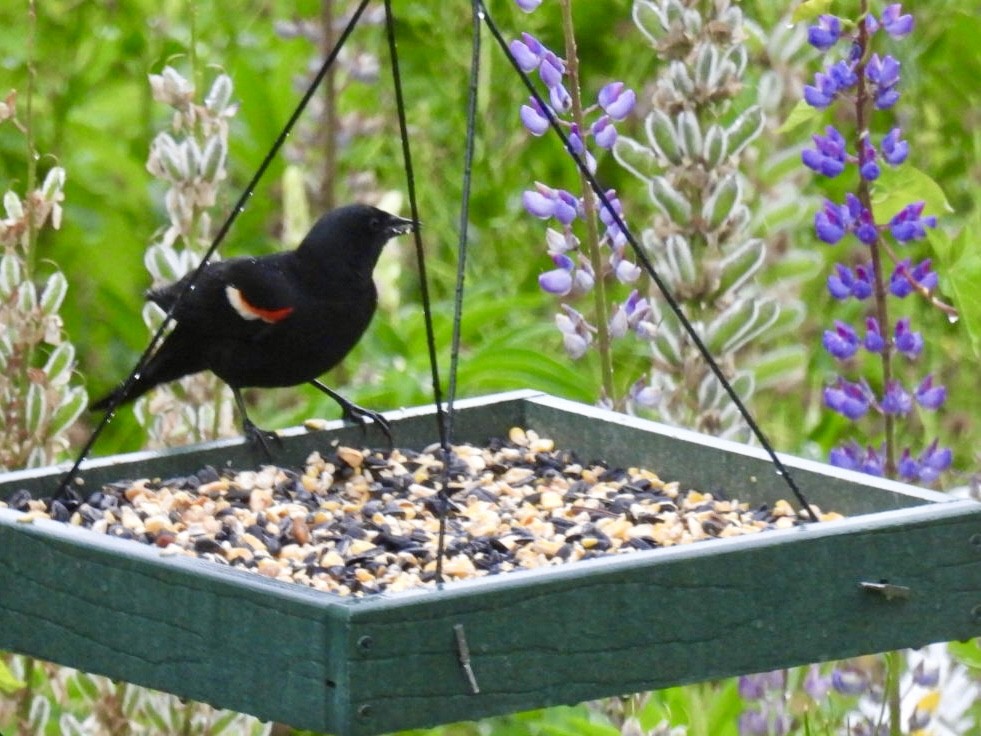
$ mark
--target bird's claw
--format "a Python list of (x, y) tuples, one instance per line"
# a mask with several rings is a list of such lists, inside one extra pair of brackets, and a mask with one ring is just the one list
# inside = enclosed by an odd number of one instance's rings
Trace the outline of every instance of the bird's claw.
[(376, 424), (386, 437), (390, 448), (394, 447), (393, 437), (391, 431), (391, 423), (381, 414), (373, 410), (367, 409), (351, 402), (347, 401), (342, 406), (342, 418), (347, 421), (357, 424), (361, 427), (362, 433), (366, 433), (366, 419), (369, 419)]
[(267, 460), (272, 460), (272, 453), (270, 447), (270, 443), (275, 443), (278, 447), (282, 447), (282, 441), (277, 433), (261, 429), (248, 419), (243, 422), (243, 432), (248, 442), (255, 448), (261, 450)]

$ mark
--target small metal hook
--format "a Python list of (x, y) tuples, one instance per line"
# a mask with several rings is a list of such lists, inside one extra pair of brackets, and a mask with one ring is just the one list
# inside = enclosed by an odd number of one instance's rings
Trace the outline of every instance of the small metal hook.
[(466, 638), (463, 624), (455, 624), (453, 628), (455, 634), (458, 652), (458, 658), (461, 666), (468, 680), (472, 694), (479, 694), (480, 690), (471, 664), (469, 648)]

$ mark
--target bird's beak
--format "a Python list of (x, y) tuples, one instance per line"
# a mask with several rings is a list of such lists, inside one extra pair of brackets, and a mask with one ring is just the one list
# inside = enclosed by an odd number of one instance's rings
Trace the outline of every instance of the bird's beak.
[(393, 215), (387, 227), (390, 236), (395, 236), (418, 230), (421, 224), (411, 219), (398, 217)]

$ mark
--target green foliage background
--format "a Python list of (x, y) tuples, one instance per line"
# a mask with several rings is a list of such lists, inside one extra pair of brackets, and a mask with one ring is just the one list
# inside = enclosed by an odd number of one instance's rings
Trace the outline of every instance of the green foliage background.
[[(33, 122), (42, 173), (57, 161), (68, 173), (63, 228), (43, 235), (39, 258), (59, 263), (71, 286), (63, 312), (67, 333), (79, 349), (79, 368), (93, 397), (107, 391), (129, 370), (149, 338), (139, 314), (148, 278), (141, 259), (152, 234), (166, 222), (161, 193), (144, 167), (150, 140), (168, 124), (163, 106), (152, 101), (146, 77), (170, 63), (188, 75), (193, 41), (197, 84), (207, 86), (216, 66), (231, 75), (241, 108), (232, 128), (224, 205), (230, 207), (300, 98), (293, 79), (309, 65), (313, 47), (302, 39), (284, 40), (273, 30), (276, 20), (317, 17), (321, 4), (312, 0), (244, 0), (231, 4), (168, 0), (130, 0), (121, 3), (47, 0), (38, 4)], [(537, 285), (537, 274), (551, 267), (544, 254), (542, 225), (523, 214), (519, 194), (536, 179), (571, 187), (575, 176), (557, 141), (528, 139), (516, 116), (526, 92), (485, 35), (463, 339), (459, 386), (462, 396), (526, 386), (585, 401), (596, 399), (596, 364), (567, 360), (552, 321), (555, 304)], [(957, 301), (970, 327), (981, 313), (976, 274), (981, 232), (981, 54), (981, 1), (920, 0), (903, 4), (917, 16), (917, 31), (902, 47), (904, 99), (895, 112), (911, 144), (911, 163), (938, 183), (952, 208), (940, 220), (946, 237), (936, 246), (942, 292)], [(469, 2), (395, 2), (420, 206), (444, 378), (446, 369), (462, 171), (465, 105), (469, 64)], [(381, 277), (386, 303), (363, 342), (330, 379), (352, 399), (380, 410), (432, 399), (412, 245), (404, 238)], [(811, 314), (797, 337), (813, 347), (805, 388), (789, 395), (760, 394), (754, 407), (781, 449), (820, 457), (850, 429), (845, 422), (820, 410), (819, 392), (835, 368), (818, 343), (831, 313), (823, 278), (802, 288)], [(923, 429), (927, 438), (938, 434), (955, 448), (954, 486), (976, 470), (981, 393), (970, 331), (919, 304), (916, 319), (928, 342), (923, 364), (949, 386), (950, 405), (941, 419)], [(630, 22), (630, 0), (585, 0), (575, 5), (586, 96), (618, 78), (640, 90), (654, 75), (657, 62)], [(342, 110), (382, 116), (382, 132), (356, 139), (341, 154), (343, 173), (373, 171), (382, 190), (405, 191), (383, 27), (362, 25), (351, 40), (379, 54), (383, 63), (378, 84), (348, 87), (339, 101)], [(284, 162), (281, 156), (254, 194), (221, 251), (225, 256), (269, 252), (282, 248)], [(0, 8), (0, 94), (27, 88), (27, 3), (6, 2)], [(336, 416), (336, 407), (314, 392), (301, 388), (255, 394), (257, 422), (275, 428), (315, 415)], [(518, 12), (510, 0), (488, 2), (508, 38), (526, 29), (553, 47), (562, 47), (557, 12), (546, 4), (532, 16)], [(636, 182), (607, 158), (600, 160), (600, 178), (620, 191), (630, 224), (641, 227), (651, 205)], [(25, 156), (21, 137), (0, 135), (0, 190), (24, 186)], [(128, 410), (122, 410), (96, 449), (97, 455), (140, 448), (143, 436)], [(766, 30), (779, 22), (787, 4), (748, 0), (743, 10)], [(804, 231), (792, 238), (791, 247), (818, 250), (829, 265), (838, 256)], [(786, 133), (785, 144), (802, 141), (822, 123), (815, 119)], [(526, 732), (567, 733), (572, 725), (541, 722)], [(642, 356), (628, 350), (618, 357), (621, 367), (642, 365)], [(621, 391), (638, 373), (632, 369), (620, 371)], [(346, 200), (345, 184), (338, 181), (338, 199)], [(807, 194), (821, 192), (813, 181)]]
[[(233, 124), (224, 207), (230, 207), (300, 97), (293, 80), (311, 63), (311, 43), (277, 36), (276, 20), (318, 17), (320, 4), (249, 0), (230, 13), (224, 4), (169, 2), (85, 3), (51, 0), (38, 6), (34, 124), (42, 170), (57, 161), (68, 170), (64, 229), (46, 235), (39, 254), (60, 264), (72, 286), (64, 313), (68, 334), (79, 346), (81, 371), (92, 395), (101, 395), (129, 370), (148, 338), (138, 313), (148, 280), (142, 261), (145, 245), (166, 220), (161, 194), (144, 167), (149, 141), (169, 120), (162, 106), (152, 101), (145, 76), (171, 64), (189, 74), (193, 36), (196, 83), (207, 86), (217, 66), (232, 75), (241, 109)], [(587, 401), (595, 398), (595, 364), (567, 360), (551, 322), (555, 303), (537, 288), (536, 274), (550, 267), (543, 251), (541, 225), (520, 211), (520, 193), (536, 179), (571, 186), (575, 175), (556, 140), (531, 140), (518, 125), (516, 111), (526, 93), (489, 38), (485, 39), (467, 283), (460, 389), (464, 395), (527, 386)], [(403, 3), (398, 32), (419, 195), (445, 375), (460, 195), (468, 64), (468, 3)], [(936, 0), (918, 18), (918, 33), (903, 47), (905, 103), (897, 113), (913, 144), (912, 163), (938, 181), (955, 210), (942, 223), (954, 235), (971, 214), (979, 189), (978, 79), (981, 63), (969, 50), (981, 22), (960, 2)], [(388, 311), (379, 315), (361, 346), (331, 378), (357, 400), (382, 409), (431, 399), (414, 260), (406, 238), (383, 279)], [(377, 84), (348, 86), (338, 101), (341, 110), (382, 116), (382, 132), (355, 139), (341, 154), (341, 173), (374, 172), (381, 190), (405, 191), (383, 27), (361, 24), (351, 42), (379, 54), (383, 63)], [(587, 97), (611, 79), (623, 79), (639, 89), (654, 76), (656, 63), (630, 22), (630, 0), (609, 0), (575, 4)], [(769, 429), (786, 449), (820, 455), (846, 427), (815, 409), (815, 398), (834, 366), (816, 349), (805, 400), (760, 396)], [(225, 256), (281, 249), (283, 157), (279, 157), (221, 248)], [(935, 368), (950, 380), (955, 419), (969, 425), (978, 392), (956, 390), (966, 382), (947, 355), (969, 354), (965, 332), (926, 312), (931, 338), (940, 342)], [(25, 90), (28, 51), (26, 7), (10, 3), (0, 10), (0, 87)], [(259, 419), (272, 426), (336, 410), (313, 392), (301, 388), (258, 395)], [(562, 47), (557, 14), (547, 3), (532, 16), (519, 12), (509, 0), (489, 4), (509, 37), (527, 29), (556, 47)], [(619, 189), (632, 222), (640, 228), (651, 207), (637, 183), (607, 158), (600, 161), (601, 180)], [(99, 454), (139, 448), (142, 435), (125, 409), (96, 449)], [(6, 187), (23, 180), (22, 141), (0, 136), (0, 183)], [(815, 308), (801, 339), (817, 341), (827, 303), (822, 280), (804, 289)], [(743, 3), (747, 15), (765, 28), (780, 21), (781, 4)], [(819, 121), (811, 121), (786, 135), (789, 144), (804, 139)], [(969, 468), (972, 458), (967, 443), (958, 448), (958, 465)], [(817, 249), (810, 233), (801, 232), (794, 246)], [(626, 351), (618, 361), (639, 366), (641, 358)], [(621, 391), (637, 372), (620, 370)], [(338, 182), (338, 200), (345, 200), (344, 183)], [(836, 252), (821, 248), (829, 262)]]

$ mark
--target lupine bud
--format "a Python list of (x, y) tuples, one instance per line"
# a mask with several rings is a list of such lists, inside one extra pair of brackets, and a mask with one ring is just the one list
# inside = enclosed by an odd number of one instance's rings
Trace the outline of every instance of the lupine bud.
[(898, 165), (904, 162), (908, 156), (909, 146), (907, 141), (900, 139), (901, 129), (895, 126), (883, 139), (881, 143), (881, 149), (884, 159), (890, 164), (894, 166)]
[(824, 332), (822, 343), (827, 351), (838, 360), (845, 360), (851, 357), (857, 352), (859, 343), (856, 333), (848, 324), (835, 320), (835, 330), (828, 330)]
[(823, 51), (830, 49), (839, 40), (841, 33), (841, 22), (836, 16), (828, 15), (821, 15), (818, 20), (818, 24), (808, 28), (808, 42), (816, 48)]
[(541, 4), (542, 0), (514, 0), (520, 9), (527, 13), (529, 13), (533, 11)]
[(946, 399), (946, 388), (941, 385), (934, 386), (933, 381), (933, 376), (929, 373), (916, 389), (914, 395), (918, 404), (925, 409), (935, 410), (942, 406)]
[(514, 40), (509, 44), (509, 50), (520, 68), (527, 73), (534, 71), (539, 66), (540, 60), (539, 56), (531, 50), (527, 44), (522, 41)]
[(524, 126), (532, 135), (539, 136), (543, 135), (549, 128), (549, 121), (537, 100), (532, 97), (526, 105), (521, 106), (519, 114), (521, 121)]
[(888, 34), (894, 38), (900, 38), (908, 34), (912, 31), (914, 23), (913, 15), (907, 14), (902, 14), (901, 5), (897, 3), (887, 6), (884, 10), (881, 17), (881, 23), (882, 27)]
[(907, 414), (912, 410), (913, 402), (910, 395), (897, 380), (893, 379), (887, 385), (880, 404), (880, 407), (883, 413), (902, 416)]
[(870, 405), (870, 398), (868, 392), (862, 385), (850, 382), (840, 377), (835, 386), (824, 388), (824, 400), (826, 405), (833, 410), (838, 412), (852, 420), (856, 420), (866, 413)]

